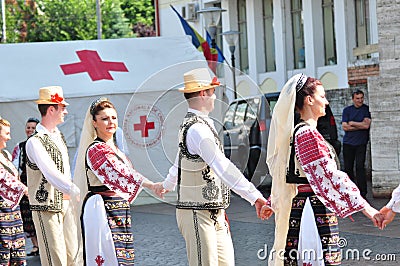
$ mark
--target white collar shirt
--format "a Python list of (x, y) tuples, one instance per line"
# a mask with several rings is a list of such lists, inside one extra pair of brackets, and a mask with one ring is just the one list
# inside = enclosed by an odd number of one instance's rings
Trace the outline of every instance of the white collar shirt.
[(58, 170), (56, 165), (38, 138), (33, 137), (29, 138), (26, 144), (26, 152), (28, 157), (30, 161), (36, 164), (48, 182), (57, 189), (63, 193), (70, 194), (73, 184), (71, 180), (71, 172), (69, 162), (68, 150), (62, 138), (60, 131), (56, 128), (54, 132), (51, 132), (39, 123), (36, 128), (36, 132), (48, 135), (55, 144), (60, 151), (62, 155), (63, 164), (64, 168), (64, 174)]
[[(191, 154), (197, 154), (212, 168), (215, 173), (222, 181), (226, 185), (236, 193), (253, 205), (258, 198), (264, 199), (265, 200), (261, 193), (257, 190), (253, 184), (246, 179), (237, 167), (227, 158), (215, 142), (215, 136), (208, 126), (203, 123), (196, 123), (189, 128), (186, 137), (186, 142), (188, 150)], [(167, 176), (163, 184), (164, 188), (168, 190), (174, 190), (176, 186), (178, 177), (178, 168), (179, 152), (176, 157), (175, 162), (171, 167)], [(194, 109), (189, 108), (188, 111), (194, 113), (202, 118), (215, 130), (214, 122), (208, 115)]]

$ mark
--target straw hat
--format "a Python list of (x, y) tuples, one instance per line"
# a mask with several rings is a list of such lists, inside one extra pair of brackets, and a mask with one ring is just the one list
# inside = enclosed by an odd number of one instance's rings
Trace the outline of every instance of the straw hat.
[(50, 86), (48, 87), (43, 87), (39, 89), (39, 99), (35, 101), (38, 104), (58, 104), (69, 105), (65, 100), (63, 96), (63, 92), (61, 87), (59, 86)]
[(209, 70), (206, 68), (197, 68), (199, 69), (194, 69), (188, 72), (184, 73), (184, 85), (186, 85), (178, 90), (184, 93), (191, 93), (209, 89), (214, 88), (220, 85), (220, 83), (215, 76), (212, 80)]

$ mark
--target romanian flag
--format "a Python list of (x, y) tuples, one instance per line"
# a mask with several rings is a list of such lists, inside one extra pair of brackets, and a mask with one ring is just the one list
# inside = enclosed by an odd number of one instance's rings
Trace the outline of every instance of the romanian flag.
[[(222, 52), (218, 46), (216, 44), (215, 50), (217, 51), (218, 57), (217, 62), (221, 63), (225, 61), (226, 60)], [(206, 32), (207, 36), (207, 42), (211, 47), (211, 44), (212, 40), (210, 35), (207, 30)], [(214, 50), (214, 48), (210, 49), (213, 50)]]
[[(183, 28), (186, 34), (186, 35), (190, 35), (192, 38), (192, 43), (199, 51), (203, 52), (204, 55), (207, 61), (210, 68), (215, 74), (216, 72), (216, 63), (219, 62), (223, 62), (225, 59), (220, 50), (218, 47), (216, 49), (212, 48), (210, 48), (211, 42), (211, 37), (206, 39), (208, 40), (207, 41), (193, 28), (189, 25), (187, 21), (179, 14), (175, 8), (171, 5), (171, 7), (175, 13), (176, 13), (180, 20)], [(208, 32), (206, 36), (209, 36)]]

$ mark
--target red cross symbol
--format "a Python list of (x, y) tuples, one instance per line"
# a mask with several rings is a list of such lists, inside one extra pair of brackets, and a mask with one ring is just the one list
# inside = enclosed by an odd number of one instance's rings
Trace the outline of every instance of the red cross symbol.
[(99, 266), (103, 265), (105, 261), (100, 255), (98, 255), (95, 260), (96, 264)]
[(60, 66), (65, 75), (75, 74), (80, 73), (87, 72), (89, 75), (92, 81), (103, 80), (101, 79), (110, 80), (114, 80), (109, 72), (112, 71), (125, 72), (129, 72), (124, 63), (120, 62), (114, 62), (102, 61), (100, 57), (96, 51), (88, 50), (82, 50), (76, 52), (81, 62), (69, 64), (61, 65)]
[(146, 116), (140, 116), (140, 123), (138, 124), (134, 124), (134, 131), (136, 131), (140, 130), (141, 132), (141, 136), (144, 137), (148, 137), (148, 130), (150, 129), (154, 129), (155, 127), (154, 122), (148, 122)]

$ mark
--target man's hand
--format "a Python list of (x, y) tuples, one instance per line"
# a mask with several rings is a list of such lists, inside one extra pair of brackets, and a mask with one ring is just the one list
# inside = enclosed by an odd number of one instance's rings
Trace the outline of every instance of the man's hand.
[(394, 212), (390, 209), (385, 206), (382, 209), (381, 207), (380, 213), (383, 215), (384, 219), (382, 223), (382, 229), (386, 227), (386, 225), (390, 224), (393, 220), (396, 214), (395, 212)]
[(272, 215), (274, 213), (273, 209), (269, 206), (267, 205), (263, 205), (265, 206), (262, 206), (260, 215), (262, 220), (269, 219)]
[(266, 204), (267, 201), (263, 198), (259, 198), (255, 201), (255, 205), (254, 203), (256, 209), (257, 217), (260, 218), (261, 218), (261, 211), (262, 207)]
[(362, 211), (362, 213), (370, 219), (374, 224), (376, 226), (381, 229), (383, 229), (382, 223), (384, 219), (383, 215), (374, 208), (367, 204)]
[(155, 194), (162, 199), (164, 198), (164, 194), (169, 192), (169, 190), (167, 190), (163, 187), (163, 183), (161, 182), (157, 182), (159, 183), (154, 183), (154, 184), (152, 189)]

